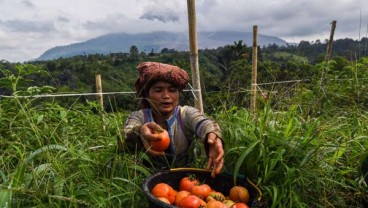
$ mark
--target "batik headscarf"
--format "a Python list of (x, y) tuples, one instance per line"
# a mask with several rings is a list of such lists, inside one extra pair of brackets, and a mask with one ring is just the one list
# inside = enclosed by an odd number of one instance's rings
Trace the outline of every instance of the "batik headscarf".
[(135, 83), (136, 92), (138, 98), (141, 98), (141, 108), (148, 108), (149, 105), (145, 98), (147, 97), (150, 86), (154, 83), (158, 81), (166, 81), (171, 83), (176, 86), (179, 90), (183, 90), (186, 86), (189, 80), (188, 73), (184, 70), (177, 66), (166, 64), (155, 62), (143, 62), (137, 66), (138, 72), (139, 70), (139, 75)]

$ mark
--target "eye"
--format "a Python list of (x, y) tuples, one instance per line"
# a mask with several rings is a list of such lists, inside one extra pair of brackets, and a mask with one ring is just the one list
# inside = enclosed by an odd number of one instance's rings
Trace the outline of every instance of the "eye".
[(154, 92), (158, 93), (163, 91), (163, 89), (161, 88), (156, 88), (155, 87)]
[(173, 93), (177, 92), (178, 90), (179, 89), (175, 87), (171, 87), (170, 89), (169, 87), (169, 91)]

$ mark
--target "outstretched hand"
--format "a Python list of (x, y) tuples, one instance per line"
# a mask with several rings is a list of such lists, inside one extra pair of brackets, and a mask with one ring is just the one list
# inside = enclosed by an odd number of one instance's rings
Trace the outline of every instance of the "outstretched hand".
[(221, 139), (217, 137), (217, 135), (213, 133), (209, 133), (207, 136), (207, 142), (209, 146), (209, 152), (207, 168), (205, 169), (209, 170), (212, 168), (211, 176), (214, 177), (221, 172), (224, 162), (224, 150), (223, 145)]
[(161, 136), (158, 134), (156, 134), (157, 129), (161, 129), (161, 128), (157, 123), (153, 122), (149, 122), (141, 126), (139, 132), (141, 138), (145, 149), (146, 149), (147, 153), (148, 153), (154, 156), (162, 156), (166, 154), (163, 152), (159, 152), (152, 149), (150, 144), (149, 143), (150, 141), (161, 140)]

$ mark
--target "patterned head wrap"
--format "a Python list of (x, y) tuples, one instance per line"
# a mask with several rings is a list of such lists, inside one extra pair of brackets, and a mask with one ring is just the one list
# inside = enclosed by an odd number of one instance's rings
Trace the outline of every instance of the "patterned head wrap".
[[(186, 86), (189, 80), (189, 77), (186, 71), (176, 66), (172, 65), (155, 62), (143, 62), (137, 66), (137, 70), (139, 71), (139, 75), (135, 83), (136, 91), (138, 98), (145, 98), (151, 85), (155, 82), (160, 81), (166, 81), (171, 83), (176, 86), (179, 90), (183, 90)], [(141, 107), (144, 108), (150, 107), (145, 99), (141, 99)]]

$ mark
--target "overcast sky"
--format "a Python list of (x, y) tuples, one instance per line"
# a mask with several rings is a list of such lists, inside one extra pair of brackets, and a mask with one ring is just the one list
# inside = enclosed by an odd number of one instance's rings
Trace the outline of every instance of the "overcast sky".
[[(188, 31), (187, 1), (182, 0), (46, 0), (0, 0), (0, 60), (6, 60), (12, 62), (22, 62), (39, 57), (45, 51), (53, 47), (85, 41), (108, 33), (123, 32), (134, 33), (156, 31)], [(258, 33), (265, 35), (277, 36), (289, 42), (298, 43), (302, 40), (313, 41), (318, 39), (322, 41), (329, 38), (331, 27), (330, 23), (334, 20), (338, 21), (334, 39), (349, 38), (356, 40), (367, 36), (368, 12), (368, 0), (196, 0), (197, 31), (209, 31), (228, 30), (252, 32), (253, 25), (258, 25)]]

